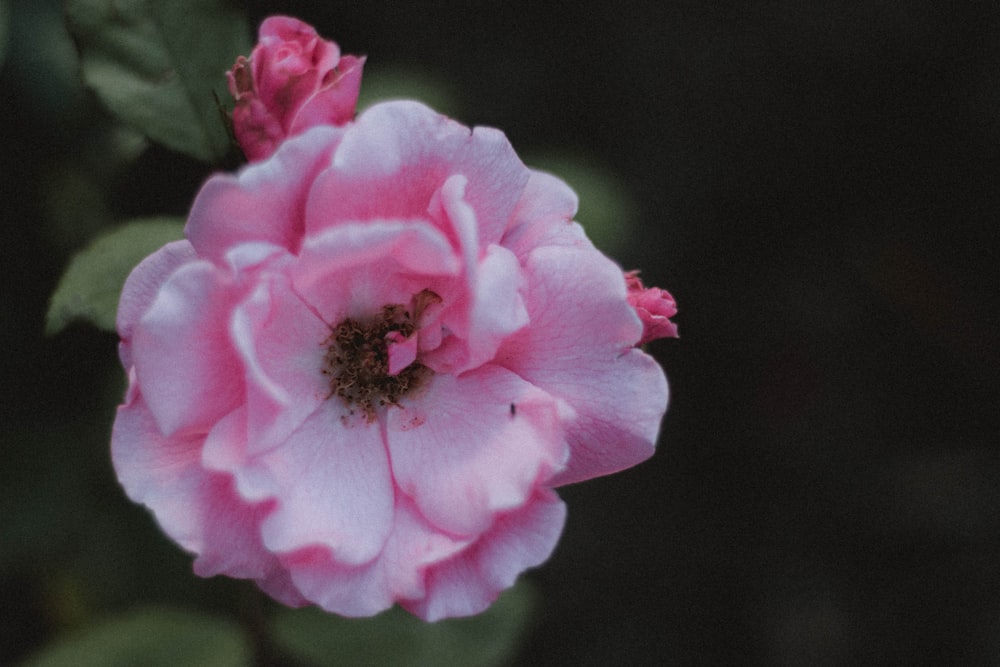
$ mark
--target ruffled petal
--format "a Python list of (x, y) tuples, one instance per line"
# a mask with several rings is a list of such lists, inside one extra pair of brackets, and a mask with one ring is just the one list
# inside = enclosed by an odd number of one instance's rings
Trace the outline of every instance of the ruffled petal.
[(477, 367), (492, 359), (501, 341), (529, 321), (520, 292), (525, 285), (517, 258), (507, 249), (497, 245), (481, 248), (478, 239), (476, 213), (464, 198), (468, 179), (462, 176), (451, 176), (435, 196), (430, 209), (431, 215), (441, 220), (459, 245), (458, 251), (463, 258), (464, 272), (463, 281), (454, 281), (445, 288), (439, 288), (443, 303), (439, 326), (443, 326), (451, 334), (437, 350), (423, 358), (422, 362), (439, 372), (458, 374)]
[(491, 128), (468, 128), (416, 102), (399, 101), (376, 104), (361, 114), (350, 128), (334, 154), (332, 167), (319, 176), (307, 213), (309, 231), (358, 220), (383, 219), (407, 219), (424, 213), (435, 193), (449, 176), (459, 174), (469, 179), (465, 197), (476, 213), (480, 241), (485, 244), (497, 243), (528, 179), (528, 170), (518, 158), (503, 133)]
[(282, 446), (247, 461), (235, 474), (240, 493), (249, 501), (275, 500), (275, 510), (263, 521), (262, 534), (265, 546), (273, 552), (287, 554), (309, 546), (320, 546), (329, 550), (334, 560), (345, 565), (361, 565), (375, 558), (382, 549), (392, 528), (394, 493), (386, 450), (378, 424), (339, 418), (334, 410), (321, 409), (314, 412)]
[(185, 430), (200, 430), (203, 434), (218, 420), (238, 406), (243, 390), (243, 372), (227, 335), (228, 319), (239, 291), (229, 277), (206, 261), (192, 261), (176, 270), (158, 292), (152, 304), (134, 328), (133, 351), (137, 381), (162, 433), (169, 435)]
[(324, 343), (330, 333), (329, 326), (293, 292), (288, 276), (278, 273), (271, 273), (263, 276), (246, 299), (235, 308), (230, 324), (230, 332), (234, 346), (246, 371), (246, 409), (248, 416), (247, 433), (250, 455), (263, 452), (281, 443), (315, 410), (328, 398), (330, 389), (328, 380), (323, 374), (325, 347)]
[(305, 595), (325, 610), (347, 616), (370, 616), (389, 608), (396, 600), (423, 597), (425, 593), (426, 569), (433, 565), (445, 561), (468, 545), (469, 541), (446, 535), (427, 523), (413, 507), (407, 498), (398, 495), (392, 532), (382, 553), (375, 561), (361, 566), (346, 566), (333, 560), (325, 550), (312, 548), (287, 556), (282, 560), (290, 572), (296, 587)]
[(391, 408), (387, 414), (387, 436), (397, 488), (414, 500), (418, 508), (431, 523), (456, 535), (474, 535), (488, 528), (496, 513), (519, 507), (532, 495), (536, 486), (545, 482), (564, 465), (567, 452), (560, 421), (565, 417), (557, 400), (503, 368), (488, 365), (460, 376), (437, 375), (415, 394), (401, 399), (402, 408)]
[(566, 183), (554, 176), (543, 172), (531, 171), (530, 177), (507, 227), (501, 243), (515, 253), (523, 263), (533, 249), (547, 245), (561, 245), (593, 247), (580, 226), (572, 221), (578, 207), (578, 196)]
[(134, 327), (153, 301), (157, 292), (170, 275), (181, 266), (196, 259), (194, 249), (188, 241), (182, 240), (169, 243), (144, 259), (133, 269), (126, 281), (119, 301), (116, 318), (116, 327), (120, 337), (119, 355), (123, 365), (126, 369), (132, 365), (131, 352), (131, 340)]
[(328, 324), (335, 325), (347, 317), (364, 317), (372, 315), (384, 305), (409, 303), (412, 298), (427, 287), (435, 276), (448, 279), (459, 271), (459, 263), (448, 243), (438, 231), (426, 223), (378, 222), (334, 228), (308, 238), (302, 250), (300, 260), (291, 271), (295, 289)]
[(271, 158), (245, 166), (237, 175), (219, 174), (209, 179), (202, 188), (194, 202), (185, 230), (186, 235), (200, 256), (222, 265), (225, 252), (236, 244), (252, 241), (264, 241), (281, 246), (293, 253), (298, 253), (305, 225), (304, 215), (307, 196), (317, 173), (328, 163), (331, 154), (343, 134), (343, 129), (325, 126), (315, 128), (283, 142)]
[(444, 618), (473, 615), (484, 611), (498, 596), (501, 591), (512, 586), (521, 572), (542, 563), (549, 558), (559, 538), (565, 521), (566, 507), (552, 491), (541, 490), (525, 506), (499, 516), (491, 529), (469, 548), (450, 560), (429, 569), (426, 580), (426, 595), (422, 598), (401, 601), (401, 605), (419, 617), (432, 622)]
[(112, 435), (112, 459), (119, 479), (131, 499), (151, 507), (163, 531), (189, 552), (197, 554), (194, 569), (199, 576), (222, 574), (235, 577), (255, 579), (289, 604), (302, 604), (302, 596), (283, 583), (279, 561), (262, 547), (259, 532), (260, 521), (270, 509), (265, 505), (245, 503), (235, 492), (230, 476), (205, 470), (200, 463), (200, 437), (165, 438), (160, 434), (152, 415), (138, 392), (133, 392), (129, 402), (119, 408)]
[(527, 300), (531, 325), (514, 335), (498, 353), (496, 360), (530, 382), (567, 401), (576, 412), (576, 419), (567, 424), (571, 455), (566, 469), (553, 480), (553, 484), (565, 484), (615, 472), (643, 461), (652, 454), (668, 398), (667, 382), (662, 370), (651, 357), (633, 347), (642, 335), (642, 325), (625, 296), (625, 283), (621, 270), (601, 254), (571, 247), (549, 246), (534, 250), (525, 268), (531, 288)]

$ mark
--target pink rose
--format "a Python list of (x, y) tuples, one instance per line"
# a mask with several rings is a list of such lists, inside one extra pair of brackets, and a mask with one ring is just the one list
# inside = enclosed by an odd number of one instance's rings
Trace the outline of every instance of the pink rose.
[(321, 126), (285, 141), (268, 160), (209, 179), (196, 199), (186, 228), (187, 240), (169, 244), (139, 264), (125, 285), (119, 309), (120, 354), (131, 383), (113, 430), (113, 463), (128, 495), (151, 508), (165, 532), (196, 557), (195, 572), (254, 579), (266, 591), (288, 605), (314, 604), (349, 617), (375, 614), (397, 602), (425, 620), (479, 613), (525, 569), (545, 562), (556, 544), (566, 513), (554, 487), (622, 470), (651, 456), (667, 401), (666, 377), (653, 359), (635, 347), (643, 333), (620, 269), (593, 246), (573, 219), (577, 197), (560, 179), (525, 168), (501, 132), (483, 127), (470, 130), (414, 102), (377, 104), (346, 127)]
[(669, 292), (656, 287), (645, 288), (636, 270), (625, 274), (628, 293), (627, 297), (629, 302), (635, 309), (643, 324), (643, 334), (639, 342), (640, 345), (664, 337), (678, 337), (677, 326), (668, 319), (677, 314), (676, 302)]
[(337, 43), (322, 40), (312, 27), (294, 18), (275, 16), (265, 20), (259, 28), (259, 42), (248, 59), (240, 55), (231, 71), (227, 73), (230, 91), (237, 102), (232, 115), (234, 133), (245, 155), (252, 161), (264, 159), (271, 155), (285, 138), (299, 134), (316, 125), (339, 125), (353, 120), (365, 57), (341, 56)]

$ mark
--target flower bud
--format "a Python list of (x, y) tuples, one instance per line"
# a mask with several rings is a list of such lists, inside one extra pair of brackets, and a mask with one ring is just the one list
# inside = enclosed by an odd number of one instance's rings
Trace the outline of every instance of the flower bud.
[(364, 57), (341, 55), (337, 44), (320, 38), (312, 27), (296, 19), (278, 16), (266, 19), (260, 27), (258, 43), (249, 58), (240, 56), (227, 74), (231, 93), (237, 102), (232, 114), (234, 135), (250, 162), (268, 158), (285, 138), (297, 135), (316, 125), (341, 125), (353, 119), (360, 86)]

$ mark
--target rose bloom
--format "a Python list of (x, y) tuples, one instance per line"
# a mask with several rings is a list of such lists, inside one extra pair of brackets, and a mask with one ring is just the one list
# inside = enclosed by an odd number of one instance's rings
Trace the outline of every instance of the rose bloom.
[(636, 347), (644, 326), (627, 298), (626, 277), (572, 222), (578, 198), (560, 179), (524, 167), (501, 132), (483, 127), (472, 131), (412, 101), (377, 104), (346, 127), (316, 127), (283, 143), (269, 159), (209, 179), (194, 202), (183, 241), (169, 244), (139, 264), (126, 282), (119, 309), (120, 355), (131, 382), (113, 428), (113, 463), (128, 495), (151, 508), (165, 532), (196, 557), (195, 573), (254, 579), (270, 595), (289, 605), (313, 604), (348, 617), (372, 615), (396, 603), (427, 620), (479, 613), (524, 570), (547, 560), (561, 532), (566, 512), (553, 487), (619, 471), (651, 456), (667, 401), (666, 377), (652, 358)]
[(329, 124), (339, 125), (353, 120), (365, 58), (341, 54), (337, 43), (320, 39), (313, 27), (294, 18), (275, 16), (266, 19), (259, 28), (259, 40), (249, 59), (240, 55), (231, 71), (227, 73), (230, 91), (236, 101), (232, 116), (235, 137), (249, 160), (253, 161), (267, 158), (286, 137), (298, 134), (313, 126)]

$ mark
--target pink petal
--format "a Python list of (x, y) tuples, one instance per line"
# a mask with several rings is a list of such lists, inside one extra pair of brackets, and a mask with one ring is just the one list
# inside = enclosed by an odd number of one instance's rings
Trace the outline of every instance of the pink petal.
[(521, 572), (542, 563), (550, 557), (564, 525), (566, 512), (565, 505), (551, 491), (540, 491), (531, 501), (521, 508), (499, 516), (491, 529), (469, 548), (450, 560), (431, 568), (427, 575), (427, 594), (423, 599), (404, 600), (401, 605), (422, 619), (433, 622), (445, 618), (477, 614), (485, 610), (503, 590), (512, 586)]
[(532, 495), (537, 484), (544, 483), (563, 466), (568, 451), (562, 436), (560, 406), (556, 400), (503, 368), (486, 366), (459, 376), (437, 375), (416, 395), (401, 399), (402, 408), (390, 409), (387, 414), (387, 436), (397, 488), (412, 498), (424, 516), (433, 524), (456, 535), (473, 535), (487, 529), (496, 513), (519, 507)]
[(400, 101), (376, 104), (360, 115), (344, 136), (333, 157), (333, 166), (319, 177), (307, 211), (307, 227), (312, 230), (358, 220), (380, 219), (406, 219), (424, 215), (434, 194), (450, 175), (461, 174), (469, 180), (465, 198), (475, 211), (482, 244), (498, 242), (528, 178), (528, 173), (501, 132), (490, 128), (469, 129), (415, 102)]
[(531, 170), (529, 179), (510, 221), (501, 243), (515, 253), (521, 261), (526, 261), (528, 254), (537, 247), (548, 245), (564, 245), (593, 247), (580, 226), (572, 221), (578, 206), (578, 196), (564, 181), (546, 173)]
[(352, 567), (337, 563), (322, 549), (309, 549), (287, 556), (284, 561), (298, 590), (325, 610), (347, 616), (369, 616), (389, 608), (396, 600), (425, 596), (426, 569), (451, 557), (467, 545), (468, 541), (449, 537), (428, 524), (405, 497), (398, 497), (393, 522), (393, 530), (380, 557), (368, 564)]
[(187, 436), (169, 438), (162, 436), (154, 418), (140, 393), (131, 391), (129, 402), (119, 407), (112, 431), (111, 446), (112, 461), (119, 480), (130, 498), (153, 509), (163, 530), (188, 551), (198, 552), (203, 549), (202, 509), (199, 502), (201, 487), (209, 483), (207, 474), (200, 464), (201, 437)]
[(144, 259), (133, 269), (126, 281), (119, 301), (116, 318), (116, 327), (120, 337), (119, 353), (123, 366), (127, 369), (132, 365), (131, 354), (131, 340), (135, 326), (153, 301), (158, 290), (173, 272), (184, 264), (197, 259), (194, 250), (189, 241), (183, 240), (169, 243)]
[[(238, 97), (232, 113), (233, 133), (245, 157), (252, 163), (264, 160), (272, 155), (279, 148), (286, 136), (286, 132), (277, 118), (262, 100), (250, 93)], [(231, 87), (238, 84), (232, 83)]]
[(347, 55), (341, 58), (336, 66), (336, 72), (331, 72), (327, 75), (330, 79), (312, 97), (305, 101), (291, 122), (289, 133), (294, 135), (316, 125), (340, 125), (353, 119), (360, 89), (363, 69), (366, 58)]
[(259, 523), (268, 510), (267, 506), (246, 504), (234, 492), (231, 477), (207, 471), (200, 466), (199, 437), (165, 438), (161, 436), (152, 415), (139, 394), (135, 393), (129, 402), (119, 408), (112, 435), (112, 459), (120, 481), (131, 498), (150, 507), (164, 532), (186, 549), (198, 555), (194, 571), (201, 576), (220, 574), (272, 583), (272, 588), (290, 603), (302, 602), (300, 596), (279, 586), (278, 560), (263, 549), (259, 535)]
[(483, 249), (479, 246), (475, 211), (464, 198), (467, 182), (464, 176), (451, 176), (435, 195), (430, 210), (450, 232), (464, 258), (464, 284), (458, 282), (438, 291), (445, 304), (439, 323), (454, 335), (432, 354), (426, 355), (422, 361), (437, 371), (457, 374), (479, 366), (491, 359), (502, 340), (527, 323), (527, 314), (520, 293), (525, 285), (517, 258), (508, 250), (495, 244)]
[(525, 267), (531, 289), (526, 301), (532, 324), (512, 337), (499, 352), (495, 360), (542, 389), (567, 401), (578, 414), (575, 420), (567, 424), (571, 455), (567, 468), (553, 480), (553, 484), (564, 484), (610, 473), (635, 465), (652, 455), (669, 394), (663, 372), (653, 359), (633, 347), (641, 335), (641, 323), (627, 300), (621, 270), (601, 254), (581, 248), (550, 246), (534, 250)]
[(247, 435), (250, 455), (265, 451), (283, 442), (330, 394), (329, 380), (323, 374), (326, 349), (324, 343), (330, 334), (329, 326), (306, 305), (291, 288), (290, 281), (285, 275), (272, 273), (263, 276), (253, 291), (235, 308), (230, 324), (230, 332), (234, 346), (246, 371), (246, 408), (248, 415)]
[(173, 273), (157, 294), (152, 304), (134, 329), (133, 350), (137, 381), (162, 433), (169, 435), (188, 429), (207, 431), (213, 423), (236, 407), (243, 391), (243, 374), (227, 336), (227, 321), (238, 291), (227, 276), (207, 262), (195, 261), (186, 264)]
[(265, 546), (273, 552), (290, 553), (308, 546), (320, 546), (329, 550), (335, 560), (343, 565), (361, 565), (375, 558), (382, 549), (392, 528), (394, 493), (387, 455), (378, 424), (365, 422), (363, 418), (352, 420), (338, 418), (336, 409), (321, 409), (314, 412), (283, 445), (251, 460), (235, 473), (239, 490), (250, 502), (274, 498), (275, 508), (263, 523), (262, 534)]
[(389, 375), (397, 375), (416, 360), (418, 339), (416, 335), (405, 337), (398, 331), (390, 331), (385, 337), (387, 344), (387, 349), (389, 360), (388, 371)]
[(255, 580), (269, 593), (288, 605), (302, 605), (306, 600), (292, 586), (288, 574), (283, 571), (277, 558), (264, 549), (260, 539), (260, 522), (269, 510), (265, 505), (253, 505), (243, 502), (235, 492), (230, 476), (206, 471), (200, 464), (200, 438), (163, 438), (152, 415), (137, 391), (129, 402), (119, 408), (111, 438), (111, 456), (119, 479), (130, 497), (152, 509), (163, 531), (184, 548), (198, 555), (194, 565), (195, 573), (205, 578), (219, 574)]
[(387, 304), (408, 304), (413, 297), (427, 287), (432, 276), (451, 276), (458, 272), (459, 265), (448, 243), (436, 229), (424, 223), (379, 222), (345, 225), (309, 237), (303, 248), (300, 260), (292, 270), (295, 289), (328, 324), (335, 325), (348, 316), (370, 316)]
[(304, 215), (306, 198), (317, 173), (327, 164), (331, 153), (344, 132), (341, 128), (319, 127), (284, 142), (270, 159), (248, 165), (236, 175), (220, 174), (209, 179), (201, 189), (192, 207), (185, 232), (200, 256), (221, 264), (226, 251), (237, 244), (249, 241), (264, 241), (279, 245), (294, 253), (298, 252), (305, 224)]

